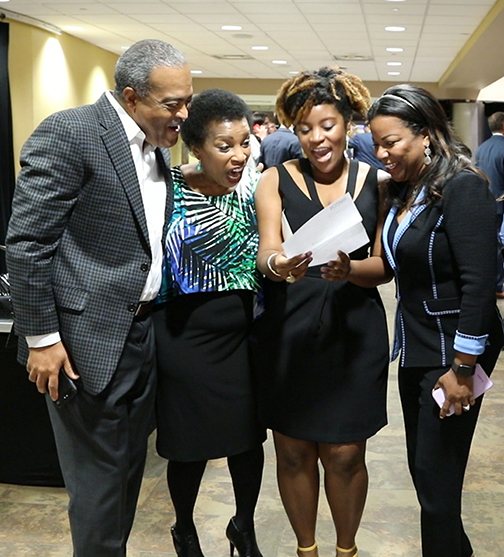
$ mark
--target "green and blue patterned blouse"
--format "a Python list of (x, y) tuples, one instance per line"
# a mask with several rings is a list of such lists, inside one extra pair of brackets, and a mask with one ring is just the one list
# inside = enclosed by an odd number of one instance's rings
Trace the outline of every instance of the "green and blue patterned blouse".
[(174, 208), (167, 232), (163, 268), (163, 282), (157, 301), (162, 302), (178, 295), (202, 292), (213, 292), (243, 289), (257, 292), (259, 288), (259, 274), (256, 267), (256, 258), (258, 247), (257, 223), (254, 204), (254, 193), (260, 174), (246, 166), (241, 180), (236, 189), (230, 194), (219, 196), (208, 196), (193, 190), (188, 186), (178, 166), (171, 169), (174, 189)]

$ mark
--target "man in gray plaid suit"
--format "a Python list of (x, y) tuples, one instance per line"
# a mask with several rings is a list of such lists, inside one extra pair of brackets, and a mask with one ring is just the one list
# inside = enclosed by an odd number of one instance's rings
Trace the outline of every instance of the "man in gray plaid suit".
[[(148, 435), (152, 427), (155, 386), (155, 350), (150, 311), (161, 282), (162, 240), (173, 207), (168, 148), (177, 142), (180, 123), (185, 119), (193, 91), (190, 71), (183, 53), (163, 41), (145, 40), (132, 45), (118, 60), (115, 72), (115, 90), (104, 93), (95, 104), (55, 113), (40, 124), (22, 149), (20, 176), (15, 191), (7, 238), (7, 258), (15, 316), (16, 331), (25, 350), (29, 378), (46, 397), (66, 486), (70, 497), (69, 513), (74, 553), (76, 557), (117, 557), (126, 555), (126, 544), (132, 525), (144, 468)], [(78, 385), (77, 395), (65, 405), (57, 408), (53, 403), (58, 397), (58, 373), (61, 367)]]

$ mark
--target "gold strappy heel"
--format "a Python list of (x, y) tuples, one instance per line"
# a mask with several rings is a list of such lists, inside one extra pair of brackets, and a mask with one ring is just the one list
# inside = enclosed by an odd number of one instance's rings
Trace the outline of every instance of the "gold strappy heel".
[(298, 545), (297, 551), (303, 553), (307, 553), (315, 550), (318, 546), (316, 540), (315, 542), (312, 546), (306, 547), (299, 547)]
[[(353, 557), (358, 557), (358, 552), (357, 547), (355, 544), (352, 548), (348, 549), (345, 549), (340, 547), (336, 545), (336, 548), (337, 552), (343, 553), (352, 553), (352, 556)], [(352, 552), (356, 551), (353, 554)]]

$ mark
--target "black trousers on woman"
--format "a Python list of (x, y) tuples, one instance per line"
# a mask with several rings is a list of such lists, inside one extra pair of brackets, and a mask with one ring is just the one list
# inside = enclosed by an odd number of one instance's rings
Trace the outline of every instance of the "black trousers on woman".
[(461, 503), (463, 482), (471, 444), (483, 397), (476, 398), (476, 404), (468, 411), (459, 416), (453, 415), (440, 420), (439, 415), (439, 407), (432, 397), (432, 390), (438, 379), (448, 368), (401, 368), (399, 370), (399, 387), (405, 427), (409, 468), (421, 507), (421, 523), (422, 553), (423, 557), (471, 557), (473, 550), (463, 527), (461, 516)]

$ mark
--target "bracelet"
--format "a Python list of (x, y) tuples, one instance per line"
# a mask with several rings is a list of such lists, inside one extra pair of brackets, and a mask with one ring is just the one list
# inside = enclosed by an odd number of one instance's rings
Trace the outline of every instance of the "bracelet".
[(278, 277), (282, 277), (282, 275), (273, 269), (272, 265), (271, 264), (271, 259), (279, 254), (280, 253), (276, 252), (270, 255), (267, 260), (267, 266), (270, 272), (274, 275)]

